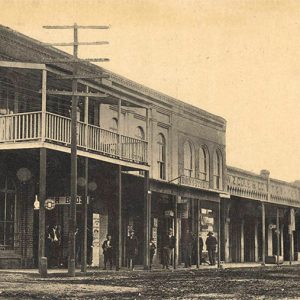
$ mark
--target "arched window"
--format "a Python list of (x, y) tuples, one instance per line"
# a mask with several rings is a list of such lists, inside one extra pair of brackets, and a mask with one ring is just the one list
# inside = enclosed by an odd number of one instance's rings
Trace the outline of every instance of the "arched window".
[(190, 143), (191, 142), (186, 141), (184, 144), (184, 175), (191, 177), (192, 177), (194, 172), (193, 163), (193, 154), (192, 147)]
[(136, 127), (135, 136), (135, 138), (142, 140), (145, 140), (145, 134), (143, 128), (141, 126), (137, 126), (139, 127)]
[(0, 247), (5, 250), (13, 250), (14, 248), (15, 225), (16, 217), (15, 218), (16, 212), (16, 194), (15, 187), (12, 181), (8, 177), (1, 176), (0, 179)]
[(208, 173), (209, 167), (209, 159), (207, 150), (203, 147), (200, 147), (199, 152), (199, 167), (198, 178), (202, 180), (208, 181), (209, 175), (209, 171)]
[(220, 151), (218, 150), (216, 150), (214, 154), (213, 166), (214, 178), (214, 188), (218, 189), (222, 189), (222, 180), (223, 164), (222, 155)]
[(12, 81), (6, 78), (0, 78), (0, 114), (9, 114), (13, 112), (14, 106), (14, 100), (15, 94), (14, 89), (14, 85)]
[(111, 120), (111, 124), (110, 129), (111, 131), (118, 132), (118, 119), (116, 118), (112, 118)]
[(158, 136), (157, 140), (158, 150), (158, 170), (159, 174), (158, 174), (160, 179), (166, 179), (166, 140), (163, 134), (160, 133)]

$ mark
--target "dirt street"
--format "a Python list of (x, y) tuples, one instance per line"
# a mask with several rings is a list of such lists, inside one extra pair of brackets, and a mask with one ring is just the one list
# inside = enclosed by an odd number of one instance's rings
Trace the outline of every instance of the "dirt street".
[(0, 299), (82, 299), (300, 299), (300, 266), (286, 266), (276, 267), (226, 269), (221, 270), (213, 269), (184, 269), (173, 271), (125, 271), (118, 272), (114, 271), (91, 271), (84, 277), (79, 272), (75, 278), (66, 277), (66, 273), (51, 273), (47, 279), (39, 278), (38, 274), (33, 272), (16, 272), (5, 270), (0, 270)]

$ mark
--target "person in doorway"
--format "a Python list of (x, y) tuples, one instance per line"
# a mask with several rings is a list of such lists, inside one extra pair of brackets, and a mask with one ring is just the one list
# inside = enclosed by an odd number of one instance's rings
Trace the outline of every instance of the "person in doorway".
[(185, 268), (187, 268), (191, 267), (192, 251), (193, 239), (191, 234), (189, 231), (189, 229), (186, 229), (186, 231), (184, 235), (183, 236), (182, 242), (183, 250), (183, 254), (184, 258)]
[(171, 256), (172, 252), (175, 247), (176, 241), (175, 237), (173, 234), (173, 230), (171, 227), (168, 231), (168, 233), (165, 237), (163, 241), (163, 268), (169, 269), (169, 268), (171, 261)]
[(111, 235), (107, 234), (106, 239), (103, 243), (102, 246), (104, 258), (104, 270), (106, 270), (107, 262), (109, 262), (110, 266), (110, 270), (112, 270), (113, 261), (112, 263), (113, 255), (112, 239)]
[(149, 247), (150, 251), (150, 270), (152, 269), (153, 259), (156, 249), (156, 246), (154, 238), (151, 238)]
[(210, 265), (215, 265), (216, 261), (215, 260), (216, 249), (217, 243), (218, 243), (216, 238), (213, 236), (213, 232), (209, 232), (206, 241), (206, 245), (208, 252), (209, 259)]
[(60, 265), (60, 254), (61, 236), (60, 227), (57, 225), (52, 225), (54, 226), (49, 226), (47, 238), (48, 239), (48, 243), (50, 243), (49, 266), (59, 267)]
[(81, 256), (82, 240), (82, 236), (81, 231), (77, 226), (75, 233), (75, 258), (76, 266), (79, 266), (81, 263)]
[(134, 234), (134, 230), (132, 230), (129, 233), (129, 237), (128, 235), (126, 243), (127, 257), (127, 264), (129, 269), (134, 270), (135, 264), (135, 259), (138, 253), (138, 240), (136, 236)]
[(199, 235), (199, 261), (200, 265), (202, 265), (203, 259), (203, 247), (204, 245), (202, 237)]

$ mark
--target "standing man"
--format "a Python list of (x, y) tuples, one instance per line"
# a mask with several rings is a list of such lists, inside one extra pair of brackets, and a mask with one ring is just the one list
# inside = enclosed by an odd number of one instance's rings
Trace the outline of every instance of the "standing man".
[(134, 234), (134, 230), (131, 230), (129, 233), (129, 237), (128, 235), (126, 243), (127, 255), (127, 260), (128, 268), (132, 270), (134, 270), (135, 263), (135, 259), (138, 253), (138, 240), (136, 236)]
[(210, 263), (210, 265), (215, 265), (216, 261), (215, 260), (216, 249), (217, 243), (217, 239), (213, 236), (213, 232), (209, 232), (206, 241), (206, 245), (208, 252), (209, 259)]
[(149, 246), (150, 252), (150, 270), (152, 269), (153, 259), (156, 249), (156, 246), (154, 238), (151, 238)]
[(200, 265), (202, 265), (203, 257), (203, 247), (204, 245), (203, 240), (200, 234), (199, 236), (199, 259)]
[(171, 258), (172, 250), (175, 248), (176, 240), (173, 234), (173, 230), (171, 227), (168, 231), (168, 233), (165, 237), (163, 243), (163, 270), (166, 266), (166, 269), (169, 269), (169, 266), (171, 262)]
[(108, 261), (110, 265), (110, 270), (112, 270), (112, 265), (113, 265), (112, 261), (113, 255), (113, 250), (112, 246), (111, 235), (107, 234), (106, 239), (103, 243), (102, 246), (104, 258), (104, 270), (106, 270), (106, 266)]

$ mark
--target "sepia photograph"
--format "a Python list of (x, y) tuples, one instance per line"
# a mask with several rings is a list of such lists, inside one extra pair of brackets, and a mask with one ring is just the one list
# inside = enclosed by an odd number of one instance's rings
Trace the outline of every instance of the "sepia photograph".
[(66, 299), (300, 299), (300, 0), (0, 0), (0, 300), (35, 299), (55, 300)]

